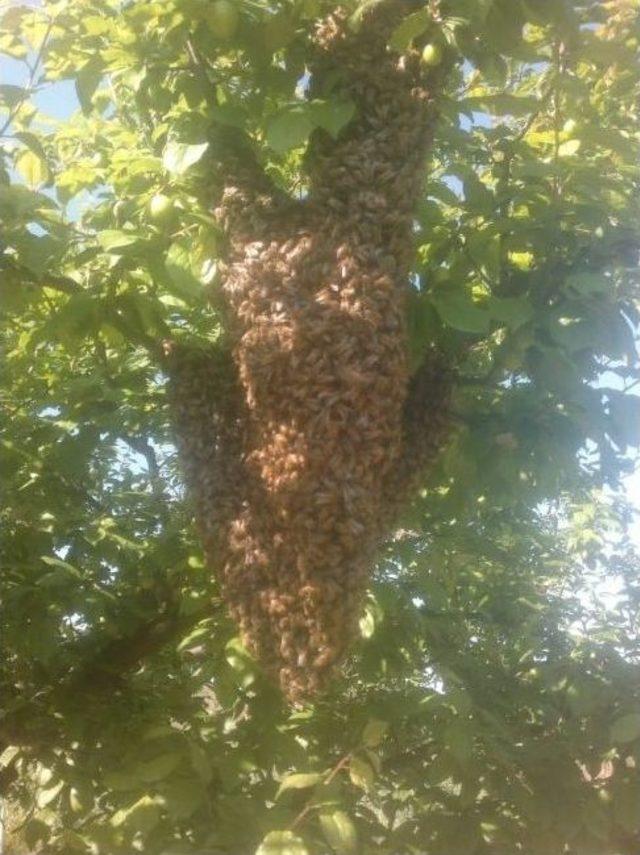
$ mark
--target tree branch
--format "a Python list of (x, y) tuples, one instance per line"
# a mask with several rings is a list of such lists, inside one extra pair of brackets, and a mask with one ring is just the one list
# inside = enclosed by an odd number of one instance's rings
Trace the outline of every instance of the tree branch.
[[(343, 768), (345, 768), (351, 760), (353, 751), (343, 755), (329, 772), (322, 782), (323, 786), (328, 786)], [(307, 815), (314, 807), (314, 794), (306, 802), (289, 827), (292, 831), (301, 824)]]
[(43, 745), (53, 746), (63, 732), (63, 722), (67, 711), (105, 693), (122, 690), (126, 678), (146, 658), (159, 651), (173, 639), (182, 635), (202, 620), (215, 613), (215, 608), (210, 606), (187, 616), (179, 616), (171, 603), (168, 614), (163, 613), (141, 624), (130, 634), (108, 641), (86, 656), (57, 685), (52, 682), (46, 691), (38, 693), (30, 699), (24, 699), (16, 688), (10, 686), (3, 689), (5, 713), (0, 720), (0, 745), (6, 744), (38, 746)]
[(24, 93), (14, 105), (9, 112), (7, 118), (0, 129), (0, 138), (6, 136), (7, 132), (12, 124), (29, 95), (32, 93), (38, 71), (54, 24), (53, 20), (50, 20), (47, 28), (41, 42), (32, 66), (30, 68), (30, 73), (28, 81), (24, 89)]
[(160, 497), (164, 496), (163, 482), (162, 481), (160, 467), (154, 448), (147, 440), (142, 437), (136, 437), (118, 433), (116, 437), (126, 444), (136, 453), (144, 457), (146, 464), (150, 482), (154, 492)]

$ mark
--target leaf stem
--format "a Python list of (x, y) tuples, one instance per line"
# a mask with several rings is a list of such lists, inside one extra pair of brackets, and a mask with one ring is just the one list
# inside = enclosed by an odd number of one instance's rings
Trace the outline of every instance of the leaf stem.
[[(327, 776), (322, 783), (323, 786), (328, 786), (345, 766), (350, 762), (353, 753), (350, 751), (339, 759), (333, 768), (328, 772)], [(290, 825), (290, 830), (297, 828), (314, 806), (313, 801), (314, 796), (311, 795), (301, 810)]]

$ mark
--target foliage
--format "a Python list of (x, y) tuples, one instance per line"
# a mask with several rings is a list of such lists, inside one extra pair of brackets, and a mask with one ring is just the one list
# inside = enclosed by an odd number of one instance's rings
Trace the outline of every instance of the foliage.
[[(12, 3), (0, 20), (0, 51), (25, 67), (25, 86), (1, 84), (0, 257), (4, 347), (2, 468), (7, 499), (3, 512), (4, 704), (0, 777), (22, 819), (18, 835), (32, 851), (58, 853), (421, 853), (637, 852), (640, 829), (640, 694), (638, 562), (626, 534), (629, 512), (615, 492), (639, 442), (638, 363), (633, 331), (638, 327), (638, 178), (639, 12), (636, 0), (554, 2), (550, 0), (445, 0), (411, 12), (392, 38), (392, 49), (434, 43), (459, 57), (442, 104), (437, 143), (416, 225), (415, 285), (408, 318), (414, 361), (435, 340), (460, 367), (455, 405), (459, 425), (438, 468), (383, 552), (361, 622), (361, 640), (329, 693), (310, 708), (288, 710), (240, 646), (220, 606), (184, 501), (170, 430), (159, 353), (162, 338), (210, 341), (225, 331), (215, 298), (220, 236), (209, 207), (221, 178), (211, 167), (220, 128), (241, 128), (269, 172), (290, 194), (305, 194), (305, 142), (317, 126), (335, 135), (352, 118), (353, 104), (305, 99), (305, 64), (313, 24), (329, 7), (321, 0), (238, 0), (230, 19), (203, 0), (122, 3), (117, 0), (50, 0), (35, 8)], [(43, 113), (41, 92), (72, 80), (81, 107), (71, 120), (57, 123)]]

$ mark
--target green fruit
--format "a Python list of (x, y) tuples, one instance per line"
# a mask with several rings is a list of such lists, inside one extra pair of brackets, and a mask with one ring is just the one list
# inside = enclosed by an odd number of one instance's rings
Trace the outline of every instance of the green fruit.
[(215, 0), (212, 3), (208, 3), (203, 7), (202, 16), (215, 37), (221, 40), (230, 40), (235, 33), (237, 29), (239, 21), (239, 14), (235, 5), (229, 0)]
[(172, 218), (174, 211), (174, 204), (172, 199), (166, 195), (160, 193), (153, 196), (149, 203), (149, 212), (151, 220), (156, 223), (160, 224), (168, 222)]
[(432, 67), (440, 64), (442, 60), (443, 56), (442, 48), (438, 45), (433, 43), (429, 43), (424, 48), (422, 53), (421, 60), (424, 65)]

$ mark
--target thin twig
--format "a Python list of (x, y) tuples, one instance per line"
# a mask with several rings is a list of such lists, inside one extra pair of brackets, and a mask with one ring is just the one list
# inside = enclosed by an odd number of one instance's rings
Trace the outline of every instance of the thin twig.
[[(342, 769), (350, 762), (352, 755), (352, 751), (342, 757), (333, 768), (332, 768), (323, 782), (323, 786), (328, 786)], [(290, 830), (294, 830), (298, 826), (311, 810), (314, 806), (313, 801), (313, 794), (307, 801), (301, 810), (290, 825)]]
[(190, 39), (186, 39), (186, 47), (191, 66), (195, 73), (205, 85), (205, 97), (210, 106), (217, 107), (217, 100), (215, 92), (215, 82), (211, 80), (203, 59)]
[(34, 87), (38, 70), (41, 63), (46, 45), (53, 27), (53, 20), (50, 20), (35, 58), (33, 66), (31, 68), (29, 78), (23, 94), (13, 106), (10, 111), (6, 120), (0, 130), (0, 137), (4, 137), (28, 97), (32, 92)]

